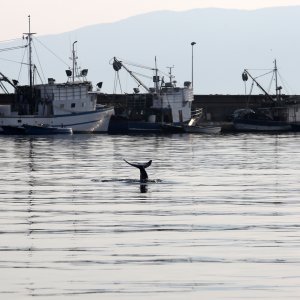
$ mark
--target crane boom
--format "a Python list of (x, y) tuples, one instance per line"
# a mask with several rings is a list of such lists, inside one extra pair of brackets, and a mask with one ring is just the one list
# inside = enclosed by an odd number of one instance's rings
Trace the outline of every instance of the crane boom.
[(248, 71), (248, 70), (245, 69), (244, 72), (249, 75), (249, 76), (257, 85), (265, 94), (268, 98), (269, 99), (273, 102), (274, 100), (268, 93), (257, 81)]
[(124, 64), (115, 57), (114, 56), (113, 69), (114, 67), (115, 71), (118, 71), (123, 67), (138, 83), (140, 85), (148, 92), (150, 93), (150, 89), (137, 77), (133, 74), (133, 72), (128, 69)]

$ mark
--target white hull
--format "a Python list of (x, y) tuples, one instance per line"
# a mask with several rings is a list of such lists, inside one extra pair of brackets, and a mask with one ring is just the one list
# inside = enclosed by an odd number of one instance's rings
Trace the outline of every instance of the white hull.
[(110, 118), (114, 113), (114, 108), (103, 108), (103, 109), (94, 111), (64, 115), (53, 116), (49, 117), (45, 117), (30, 115), (4, 116), (0, 117), (0, 126), (10, 126), (19, 127), (25, 124), (29, 125), (34, 126), (42, 124), (55, 127), (68, 127), (72, 128), (73, 132), (82, 133), (95, 132), (99, 133), (103, 132), (107, 132)]

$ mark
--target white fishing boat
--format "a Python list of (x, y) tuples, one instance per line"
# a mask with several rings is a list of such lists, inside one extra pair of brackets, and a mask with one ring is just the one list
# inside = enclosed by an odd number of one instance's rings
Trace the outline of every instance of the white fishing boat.
[[(124, 68), (139, 86), (134, 89), (134, 94), (126, 94), (126, 103), (116, 104), (116, 114), (111, 120), (109, 128), (109, 133), (136, 133), (140, 134), (153, 133), (172, 133), (184, 131), (182, 125), (190, 120), (192, 103), (194, 99), (192, 84), (188, 81), (184, 82), (183, 88), (178, 86), (171, 72), (173, 67), (169, 67), (169, 82), (164, 81), (163, 73), (157, 67), (155, 58), (155, 68), (147, 67), (124, 61), (114, 57), (111, 64), (116, 72), (116, 78), (115, 83), (119, 83), (119, 71)], [(153, 80), (154, 87), (149, 87), (137, 77), (142, 75), (129, 69), (129, 66), (145, 69), (154, 73), (152, 77), (143, 75), (143, 76)], [(140, 93), (139, 87), (142, 87), (146, 93)]]
[(72, 128), (74, 133), (103, 132), (107, 132), (110, 119), (114, 112), (112, 107), (97, 106), (97, 91), (93, 91), (93, 87), (91, 82), (86, 80), (88, 70), (84, 69), (79, 72), (77, 65), (77, 57), (74, 46), (77, 41), (73, 43), (72, 60), (73, 68), (66, 70), (67, 80), (65, 83), (56, 83), (54, 78), (48, 78), (47, 84), (34, 84), (34, 75), (36, 68), (32, 61), (31, 53), (32, 51), (32, 38), (33, 34), (30, 30), (30, 16), (29, 19), (29, 32), (25, 34), (28, 42), (27, 46), (29, 53), (29, 85), (18, 85), (17, 80), (10, 80), (0, 72), (0, 79), (1, 87), (3, 87), (3, 81), (8, 83), (15, 89), (15, 102), (9, 105), (0, 105), (0, 126), (21, 127), (24, 125), (35, 126), (42, 124), (53, 127), (59, 127)]

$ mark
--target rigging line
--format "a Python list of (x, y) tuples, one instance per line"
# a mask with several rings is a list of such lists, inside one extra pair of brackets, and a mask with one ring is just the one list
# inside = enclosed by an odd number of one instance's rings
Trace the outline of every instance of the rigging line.
[(28, 46), (26, 45), (24, 46), (17, 46), (6, 48), (0, 49), (0, 52), (3, 52), (13, 50), (25, 48)]
[[(270, 71), (271, 69), (270, 68), (268, 69), (245, 69), (248, 71)], [(272, 69), (272, 70), (273, 70), (274, 69)]]
[[(33, 44), (35, 52), (38, 62), (42, 75), (44, 79), (44, 82), (46, 82), (46, 80), (42, 67), (38, 54), (37, 50), (36, 49), (34, 41)], [(36, 69), (38, 74), (40, 78), (42, 83), (43, 83), (43, 81), (37, 69), (36, 67)]]
[(254, 81), (253, 80), (250, 88), (249, 94), (247, 98), (246, 107), (249, 108), (250, 101), (254, 85)]
[(291, 87), (289, 85), (283, 78), (279, 72), (278, 73), (278, 74), (280, 78), (281, 82), (284, 87), (284, 88), (287, 92), (291, 94), (290, 91), (292, 91)]
[(116, 94), (116, 80), (117, 72), (115, 72), (114, 81), (113, 95), (114, 94)]
[(114, 78), (113, 94), (116, 94), (115, 89), (116, 76), (116, 72)]
[(147, 75), (142, 74), (137, 72), (131, 71), (133, 74), (136, 74), (143, 77), (148, 79), (152, 79), (152, 77)]
[(117, 76), (119, 83), (121, 95), (123, 93), (120, 79), (119, 74), (119, 72), (117, 72)]
[(1, 89), (5, 92), (3, 93), (9, 94), (8, 90), (7, 89), (3, 83), (1, 82), (3, 81), (0, 81), (0, 85)]
[(0, 58), (0, 60), (11, 62), (19, 64), (29, 65), (26, 63), (20, 62), (8, 59)]
[[(118, 90), (117, 92), (118, 86), (118, 78), (120, 82), (119, 76), (119, 72), (116, 71), (115, 73), (114, 82), (114, 94), (117, 94)], [(120, 91), (122, 90), (121, 87), (121, 82), (120, 85)]]
[[(35, 68), (36, 71), (39, 78), (41, 82), (42, 83), (43, 83), (43, 79), (41, 77), (39, 72), (37, 68)], [(45, 78), (44, 79), (46, 82)], [(44, 77), (44, 74), (43, 75)]]
[(275, 74), (275, 72), (273, 72), (270, 83), (268, 88), (268, 92), (270, 95), (270, 92), (274, 78)]
[(50, 49), (39, 40), (40, 39), (35, 38), (36, 42), (37, 41), (46, 49), (59, 60), (69, 68), (71, 68), (66, 62), (57, 55)]
[(150, 70), (155, 70), (155, 68), (150, 67), (139, 64), (132, 62), (124, 60), (120, 58), (120, 60), (118, 57), (118, 60), (122, 61), (122, 63), (124, 63), (128, 65), (134, 66), (140, 68), (142, 68)]
[[(168, 77), (169, 79), (170, 75), (171, 74), (168, 74), (162, 71), (158, 70), (158, 74), (159, 73), (163, 75)], [(176, 76), (172, 75), (173, 78), (176, 78), (174, 77)]]
[(274, 70), (272, 70), (268, 72), (263, 74), (256, 77), (254, 78), (256, 79), (264, 76), (270, 74), (274, 72)]
[(19, 38), (16, 38), (12, 39), (4, 40), (0, 41), (0, 43), (5, 43), (14, 41), (19, 40), (21, 39)]
[(25, 49), (25, 52), (24, 50), (23, 55), (20, 67), (18, 77), (18, 82), (20, 79), (21, 73), (23, 64), (26, 64), (24, 63), (23, 63), (26, 52), (27, 54), (27, 49)]

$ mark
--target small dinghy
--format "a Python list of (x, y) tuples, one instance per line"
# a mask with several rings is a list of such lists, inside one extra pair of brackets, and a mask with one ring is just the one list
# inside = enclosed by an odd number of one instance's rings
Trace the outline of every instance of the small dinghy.
[(66, 127), (57, 127), (41, 124), (39, 125), (23, 125), (23, 126), (25, 130), (25, 134), (30, 135), (46, 135), (67, 134), (71, 134), (73, 133), (72, 128)]
[(186, 125), (188, 126), (184, 126), (184, 128), (185, 132), (190, 133), (210, 134), (217, 134), (221, 132), (221, 128), (220, 126), (208, 125), (196, 125), (192, 126)]
[(198, 109), (193, 115), (188, 124), (183, 127), (185, 132), (190, 133), (209, 134), (217, 134), (221, 132), (221, 126), (218, 126), (211, 124), (202, 121), (203, 113), (202, 109)]

